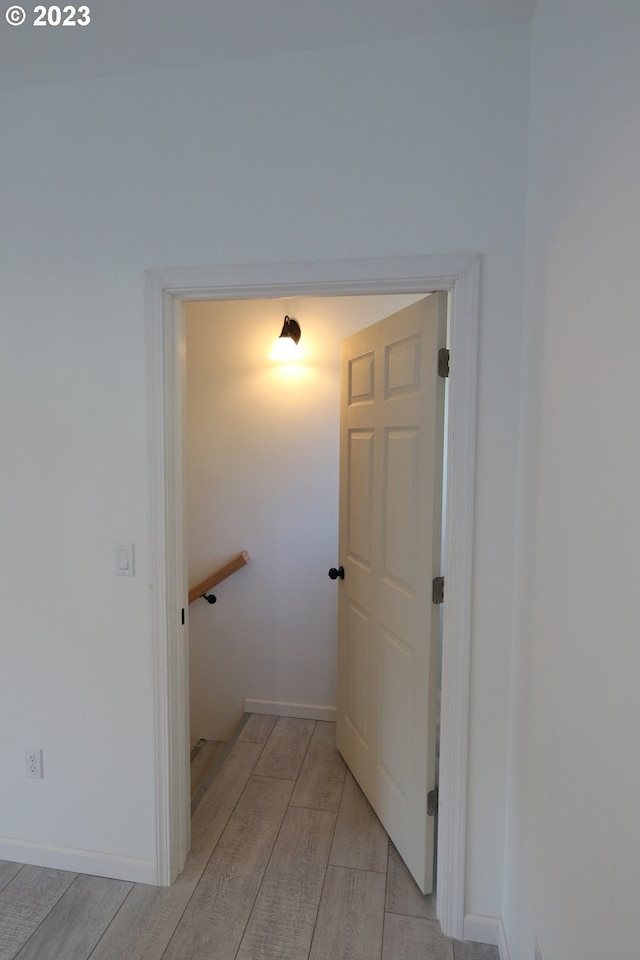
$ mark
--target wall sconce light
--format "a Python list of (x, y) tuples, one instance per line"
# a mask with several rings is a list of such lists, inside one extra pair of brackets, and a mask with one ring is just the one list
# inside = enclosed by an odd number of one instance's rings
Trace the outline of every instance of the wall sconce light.
[(297, 357), (297, 345), (301, 336), (301, 329), (297, 321), (289, 316), (285, 316), (281, 333), (276, 341), (270, 354), (270, 358), (278, 360), (295, 360)]

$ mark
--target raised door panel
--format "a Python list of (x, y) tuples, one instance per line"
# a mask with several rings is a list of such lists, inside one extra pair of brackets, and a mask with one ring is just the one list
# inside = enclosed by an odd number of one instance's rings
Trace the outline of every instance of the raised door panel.
[(348, 461), (349, 485), (348, 508), (348, 558), (356, 562), (369, 571), (371, 567), (371, 551), (373, 500), (374, 458), (374, 433), (370, 430), (350, 431), (348, 443)]
[(417, 536), (416, 515), (419, 492), (419, 432), (416, 428), (387, 430), (385, 436), (383, 462), (384, 489), (383, 520), (384, 533), (382, 567), (384, 575), (390, 586), (403, 592), (408, 598), (413, 599), (416, 587), (415, 580), (417, 549)]
[(380, 765), (395, 796), (405, 808), (408, 801), (411, 754), (411, 681), (413, 666), (413, 650), (383, 625), (381, 629), (382, 657), (380, 731)]
[(368, 691), (370, 636), (370, 615), (350, 599), (347, 610), (346, 683), (346, 705), (345, 718), (355, 734), (365, 748), (369, 746)]
[(348, 375), (348, 402), (349, 406), (366, 403), (372, 403), (374, 399), (375, 385), (375, 356), (373, 351), (349, 358)]
[(420, 389), (421, 353), (421, 336), (414, 336), (387, 345), (385, 349), (385, 398), (387, 399), (416, 393)]

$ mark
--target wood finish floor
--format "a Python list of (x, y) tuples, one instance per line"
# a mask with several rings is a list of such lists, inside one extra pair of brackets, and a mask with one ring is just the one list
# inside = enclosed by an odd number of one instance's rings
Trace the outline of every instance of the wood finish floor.
[(182, 875), (171, 888), (161, 888), (0, 861), (0, 960), (389, 960), (499, 960), (496, 948), (450, 940), (442, 935), (435, 914), (433, 897), (423, 897), (335, 748), (335, 727), (332, 723), (252, 715), (201, 798), (192, 820), (192, 848)]

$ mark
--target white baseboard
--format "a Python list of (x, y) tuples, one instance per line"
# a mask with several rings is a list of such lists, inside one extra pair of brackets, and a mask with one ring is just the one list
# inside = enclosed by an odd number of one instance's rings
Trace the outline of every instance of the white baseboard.
[(472, 914), (465, 914), (463, 925), (463, 939), (497, 946), (501, 960), (510, 960), (506, 936), (501, 918)]
[(308, 719), (330, 721), (336, 722), (336, 710), (335, 706), (290, 703), (277, 701), (261, 700), (246, 698), (244, 702), (244, 709), (246, 713), (254, 713)]
[(115, 879), (154, 885), (158, 883), (156, 864), (152, 861), (113, 855), (95, 851), (51, 845), (42, 843), (0, 837), (0, 859), (14, 862), (63, 870)]

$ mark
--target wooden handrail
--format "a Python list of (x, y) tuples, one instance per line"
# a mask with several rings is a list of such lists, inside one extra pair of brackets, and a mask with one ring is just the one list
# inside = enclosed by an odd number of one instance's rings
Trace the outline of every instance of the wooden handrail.
[(203, 581), (189, 591), (189, 603), (204, 596), (208, 591), (221, 582), (249, 563), (250, 559), (248, 551), (244, 550), (226, 564), (215, 571)]

